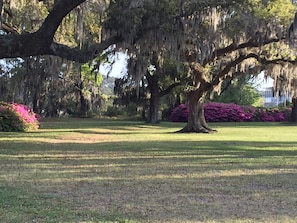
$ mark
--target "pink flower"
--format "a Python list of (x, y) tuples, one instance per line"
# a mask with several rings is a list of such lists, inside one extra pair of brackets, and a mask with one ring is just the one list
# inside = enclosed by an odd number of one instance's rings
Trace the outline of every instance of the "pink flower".
[[(235, 104), (229, 103), (222, 103), (212, 102), (204, 104), (205, 116), (206, 122), (232, 122), (255, 121), (265, 121), (263, 122), (270, 121), (268, 122), (275, 121), (285, 121), (289, 120), (290, 109), (285, 109), (281, 110), (275, 109), (255, 108), (251, 106), (240, 106)], [(186, 122), (188, 118), (189, 113), (189, 109), (186, 104), (182, 104), (172, 110), (171, 117), (172, 122)]]
[(11, 104), (4, 102), (0, 102), (0, 117), (3, 117), (2, 121), (0, 124), (0, 131), (24, 131), (29, 130), (38, 129), (39, 125), (39, 121), (37, 118), (38, 116), (34, 113), (32, 109), (22, 104), (13, 103)]

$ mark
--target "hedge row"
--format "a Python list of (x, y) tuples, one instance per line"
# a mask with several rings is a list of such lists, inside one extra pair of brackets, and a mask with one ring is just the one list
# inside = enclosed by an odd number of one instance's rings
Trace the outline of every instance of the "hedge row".
[[(204, 104), (204, 108), (205, 118), (207, 122), (279, 122), (288, 121), (290, 116), (291, 108), (256, 108), (252, 106), (242, 106), (231, 103), (222, 103), (212, 102)], [(189, 108), (187, 104), (182, 104), (172, 110), (171, 115), (171, 121), (176, 122), (187, 122), (189, 113)]]

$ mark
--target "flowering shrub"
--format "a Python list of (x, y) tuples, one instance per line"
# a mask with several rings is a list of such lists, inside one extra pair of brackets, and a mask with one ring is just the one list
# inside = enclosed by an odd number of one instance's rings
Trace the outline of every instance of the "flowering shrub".
[(231, 103), (230, 104), (220, 103), (209, 103), (204, 105), (205, 119), (209, 122), (240, 122), (247, 121), (250, 119), (250, 115), (247, 113), (245, 111), (241, 106)]
[(252, 121), (256, 121), (273, 122), (277, 122), (288, 121), (290, 118), (291, 109), (289, 108), (285, 109), (271, 108), (257, 108), (255, 111)]
[(189, 113), (189, 109), (188, 105), (184, 104), (180, 104), (180, 105), (172, 110), (170, 117), (171, 121), (176, 122), (187, 122)]
[[(252, 121), (271, 122), (275, 122), (288, 121), (290, 116), (290, 109), (262, 108), (255, 108), (251, 106), (241, 106), (231, 103), (222, 103), (213, 102), (204, 104), (204, 108), (205, 118), (207, 122), (241, 122)], [(171, 115), (171, 121), (176, 122), (186, 122), (188, 118), (189, 112), (188, 104), (182, 104), (172, 110)]]
[(40, 116), (34, 113), (31, 109), (26, 106), (21, 104), (13, 103), (0, 102), (0, 131), (26, 131), (38, 129)]

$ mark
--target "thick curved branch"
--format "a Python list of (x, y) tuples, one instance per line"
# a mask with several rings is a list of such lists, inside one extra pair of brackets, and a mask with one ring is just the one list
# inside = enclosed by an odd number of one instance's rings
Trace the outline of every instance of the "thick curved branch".
[(55, 4), (50, 12), (37, 32), (40, 33), (50, 41), (52, 41), (56, 31), (61, 23), (64, 17), (75, 8), (79, 5), (86, 1), (87, 0), (60, 0), (55, 3)]
[(269, 60), (264, 57), (261, 57), (260, 55), (253, 53), (248, 53), (250, 54), (242, 55), (241, 55), (234, 60), (227, 64), (224, 69), (219, 72), (212, 81), (211, 84), (212, 87), (217, 86), (221, 81), (221, 80), (225, 79), (226, 74), (228, 74), (233, 67), (247, 59), (252, 58), (256, 59), (259, 63), (265, 65), (274, 64), (289, 63), (297, 65), (297, 61), (283, 58), (273, 59), (275, 60)]
[(263, 41), (255, 40), (255, 38), (253, 38), (246, 42), (241, 44), (236, 45), (238, 44), (233, 43), (224, 48), (221, 48), (214, 51), (211, 56), (208, 60), (204, 61), (203, 65), (205, 66), (206, 64), (211, 62), (215, 60), (215, 59), (223, 56), (229, 53), (242, 49), (246, 48), (250, 48), (259, 47), (267, 45), (271, 43), (279, 42), (287, 39), (284, 37), (282, 38), (275, 38), (267, 39)]
[(40, 36), (35, 33), (31, 33), (33, 34), (21, 34), (23, 35), (14, 34), (0, 35), (0, 59), (7, 58), (25, 57), (30, 56), (43, 55), (47, 51), (46, 48), (45, 44), (43, 44), (43, 39), (39, 38)]
[(6, 58), (25, 57), (29, 56), (46, 55), (53, 55), (61, 57), (70, 60), (72, 60), (84, 63), (94, 58), (99, 55), (102, 51), (106, 49), (111, 45), (116, 43), (121, 40), (118, 36), (114, 36), (92, 46), (86, 50), (80, 50), (75, 48), (71, 48), (65, 45), (60, 44), (53, 42), (53, 38), (58, 27), (65, 16), (72, 10), (76, 7), (84, 2), (86, 0), (61, 0), (56, 2), (52, 9), (46, 18), (38, 31), (34, 33), (24, 34), (19, 35), (14, 33), (0, 36), (0, 59)]
[(51, 48), (52, 44), (57, 45), (53, 41), (53, 37), (63, 18), (72, 10), (86, 0), (58, 0), (55, 4), (38, 31), (34, 33), (24, 34), (19, 35), (15, 33), (4, 35), (0, 35), (0, 59), (6, 58), (25, 57), (29, 56), (46, 55), (54, 55), (61, 56)]
[(252, 54), (245, 55), (241, 55), (234, 60), (230, 62), (230, 63), (226, 65), (224, 69), (223, 69), (216, 75), (214, 79), (211, 83), (212, 86), (216, 86), (224, 79), (225, 75), (229, 73), (229, 71), (233, 68), (238, 64), (242, 62), (247, 59), (252, 58), (258, 59), (254, 57), (258, 57), (258, 55), (251, 53)]
[[(252, 38), (246, 42), (239, 44), (237, 44), (233, 43), (223, 48), (221, 48), (214, 50), (209, 58), (203, 62), (202, 66), (205, 67), (207, 64), (212, 62), (221, 57), (224, 57), (225, 55), (233, 52), (239, 50), (246, 48), (252, 48), (264, 46), (269, 44), (278, 42), (286, 40), (286, 38), (285, 37), (279, 38), (271, 38), (259, 41), (259, 38), (254, 37), (256, 38)], [(186, 55), (186, 59), (188, 63), (194, 62), (198, 59), (197, 58), (196, 54), (192, 54), (190, 52), (186, 52), (185, 55)]]
[(52, 42), (49, 46), (44, 42), (46, 41), (44, 37), (41, 33), (33, 33), (31, 34), (27, 34), (19, 35), (11, 34), (0, 36), (0, 59), (7, 58), (26, 57), (30, 56), (47, 55), (51, 55), (58, 56), (62, 58), (79, 62), (84, 63), (93, 59), (101, 53), (110, 46), (117, 43), (117, 42), (121, 41), (121, 37), (115, 36), (111, 37), (99, 43), (93, 45), (86, 50), (80, 50), (76, 48), (71, 48), (65, 45)]
[(117, 36), (114, 36), (95, 44), (89, 47), (85, 50), (83, 50), (76, 48), (71, 48), (65, 45), (56, 43), (54, 41), (51, 45), (50, 50), (47, 54), (58, 56), (65, 59), (74, 61), (82, 63), (85, 63), (95, 58), (106, 49), (110, 46), (117, 43), (121, 41), (121, 37)]

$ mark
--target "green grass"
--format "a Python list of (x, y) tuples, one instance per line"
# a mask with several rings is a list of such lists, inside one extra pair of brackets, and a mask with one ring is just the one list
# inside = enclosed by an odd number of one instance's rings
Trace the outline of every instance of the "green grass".
[(41, 128), (37, 131), (26, 133), (8, 133), (0, 132), (0, 210), (1, 222), (7, 223), (30, 222), (179, 222), (297, 222), (297, 126), (278, 123), (216, 123), (211, 125), (219, 132), (215, 134), (189, 134), (173, 133), (185, 125), (181, 123), (162, 123), (158, 125), (150, 125), (140, 122), (113, 120), (87, 119), (53, 119), (43, 121)]

